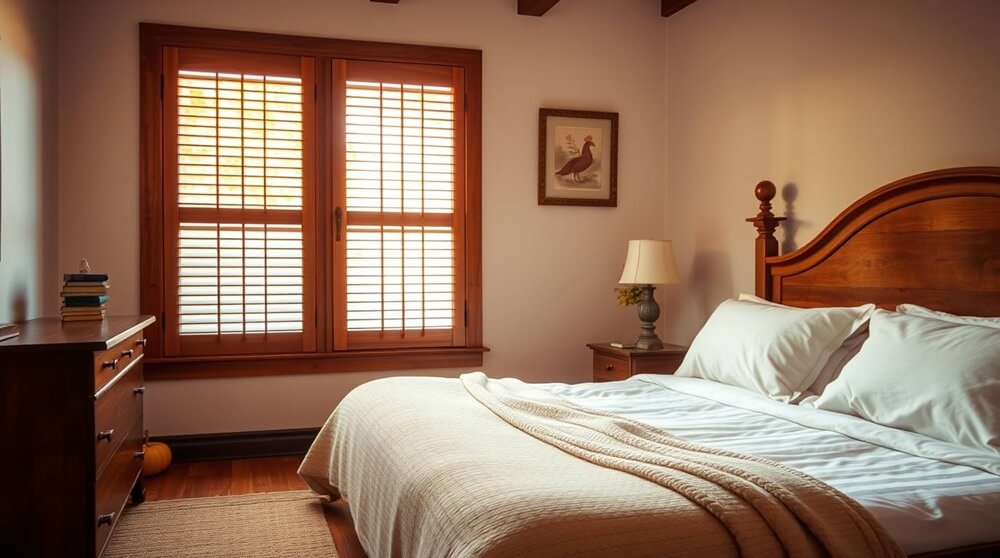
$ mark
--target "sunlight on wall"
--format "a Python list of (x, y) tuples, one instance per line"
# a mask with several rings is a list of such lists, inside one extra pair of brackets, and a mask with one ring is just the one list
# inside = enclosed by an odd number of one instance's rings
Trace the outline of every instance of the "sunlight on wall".
[(55, 265), (57, 254), (56, 111), (56, 38), (53, 14), (56, 1), (0, 0), (0, 147), (0, 186), (2, 190), (0, 212), (0, 322), (17, 321), (57, 312), (57, 281)]

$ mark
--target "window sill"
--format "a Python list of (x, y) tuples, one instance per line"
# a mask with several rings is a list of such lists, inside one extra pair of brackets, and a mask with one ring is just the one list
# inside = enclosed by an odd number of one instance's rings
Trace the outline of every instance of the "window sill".
[(156, 381), (229, 377), (269, 376), (369, 371), (386, 371), (440, 368), (459, 368), (478, 367), (482, 365), (484, 352), (489, 351), (486, 347), (464, 348), (433, 348), (345, 351), (334, 353), (306, 353), (155, 358), (145, 359), (144, 375), (146, 379)]

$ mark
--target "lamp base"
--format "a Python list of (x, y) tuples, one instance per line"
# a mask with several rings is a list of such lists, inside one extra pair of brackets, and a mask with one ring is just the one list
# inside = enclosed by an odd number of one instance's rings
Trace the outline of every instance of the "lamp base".
[(640, 337), (636, 342), (636, 348), (643, 350), (657, 350), (661, 349), (665, 346), (660, 339), (654, 333), (651, 339), (645, 339), (644, 337)]
[(642, 298), (638, 305), (638, 315), (642, 323), (641, 327), (642, 331), (636, 342), (636, 348), (646, 350), (653, 350), (662, 349), (664, 345), (655, 332), (655, 322), (658, 318), (660, 314), (660, 308), (653, 296), (653, 292), (655, 288), (651, 285), (646, 285), (642, 287)]

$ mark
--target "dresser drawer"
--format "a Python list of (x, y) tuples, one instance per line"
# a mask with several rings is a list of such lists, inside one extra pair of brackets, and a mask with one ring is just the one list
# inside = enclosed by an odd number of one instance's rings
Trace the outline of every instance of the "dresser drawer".
[(127, 427), (128, 431), (104, 470), (97, 478), (95, 492), (95, 508), (93, 528), (95, 529), (95, 556), (100, 556), (109, 536), (120, 517), (131, 490), (141, 470), (142, 464), (141, 452), (142, 448), (142, 421), (138, 420)]
[(94, 414), (95, 469), (99, 475), (115, 453), (131, 426), (137, 421), (141, 423), (144, 390), (141, 358), (131, 361), (131, 366), (120, 372), (120, 376), (114, 378), (97, 393)]
[(602, 354), (595, 354), (593, 360), (593, 375), (595, 381), (613, 381), (626, 379), (630, 376), (629, 361)]
[(138, 359), (143, 353), (146, 340), (141, 331), (105, 351), (95, 353), (94, 362), (95, 392), (99, 390), (132, 362)]

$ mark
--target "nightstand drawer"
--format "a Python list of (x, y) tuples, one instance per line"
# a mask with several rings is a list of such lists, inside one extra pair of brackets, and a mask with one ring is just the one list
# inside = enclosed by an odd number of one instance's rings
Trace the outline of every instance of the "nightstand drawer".
[(588, 346), (593, 352), (593, 382), (625, 380), (634, 375), (646, 373), (659, 374), (673, 374), (683, 361), (687, 348), (682, 346), (666, 344), (661, 349), (652, 349), (618, 348), (607, 343), (603, 344), (589, 344)]
[(607, 355), (599, 354), (595, 354), (593, 361), (593, 373), (594, 381), (611, 381), (627, 379), (630, 375), (629, 364), (629, 360), (617, 358)]

